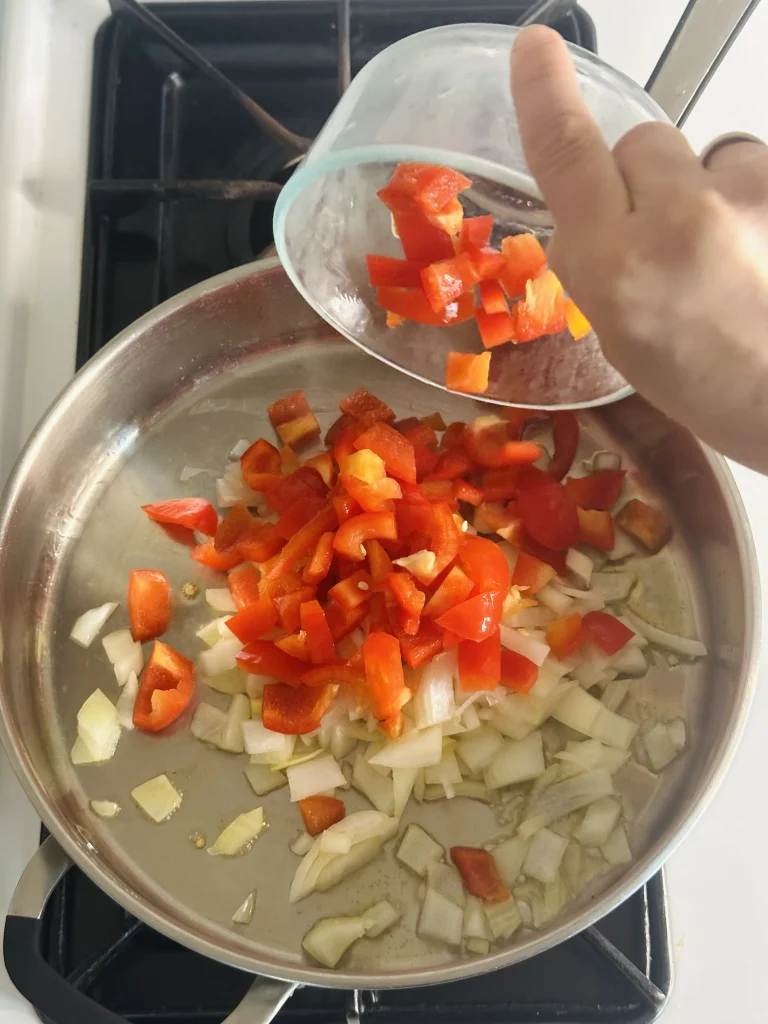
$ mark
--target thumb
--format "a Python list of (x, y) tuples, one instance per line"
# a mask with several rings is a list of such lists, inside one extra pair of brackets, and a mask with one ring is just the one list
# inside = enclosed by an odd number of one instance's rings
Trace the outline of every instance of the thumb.
[(565, 43), (556, 32), (543, 26), (529, 26), (518, 35), (512, 51), (511, 86), (524, 152), (531, 171), (557, 224), (567, 230), (593, 230), (598, 222), (616, 218), (630, 209), (627, 190), (611, 153), (581, 94), (573, 61)]

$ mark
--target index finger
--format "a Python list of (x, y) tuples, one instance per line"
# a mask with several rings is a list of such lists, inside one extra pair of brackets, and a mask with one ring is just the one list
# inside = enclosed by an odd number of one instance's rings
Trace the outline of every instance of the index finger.
[(581, 94), (572, 58), (562, 38), (554, 31), (543, 26), (531, 26), (520, 33), (512, 47), (511, 86), (526, 160), (559, 227), (594, 230), (596, 223), (617, 217), (631, 208), (626, 186), (610, 151)]

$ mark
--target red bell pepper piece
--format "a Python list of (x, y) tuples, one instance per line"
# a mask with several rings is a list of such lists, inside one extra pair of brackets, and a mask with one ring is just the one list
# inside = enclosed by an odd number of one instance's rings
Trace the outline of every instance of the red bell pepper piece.
[(300, 577), (297, 573), (289, 572), (277, 578), (262, 578), (259, 583), (259, 597), (266, 597), (274, 601), (281, 597), (301, 590), (303, 585)]
[(347, 520), (339, 526), (334, 539), (334, 550), (341, 555), (355, 561), (363, 560), (366, 556), (363, 543), (371, 539), (397, 540), (397, 528), (394, 514), (390, 512), (378, 512), (376, 513), (364, 513)]
[(568, 496), (563, 486), (543, 473), (533, 475), (527, 469), (526, 474), (521, 474), (519, 495), (517, 501), (517, 508), (526, 530), (534, 539), (546, 547), (556, 551), (563, 551), (579, 542), (579, 524), (576, 506)]
[(128, 605), (131, 633), (134, 641), (144, 642), (154, 639), (164, 633), (168, 626), (171, 612), (170, 585), (166, 575), (158, 570), (135, 569), (130, 572), (128, 588)]
[(329, 589), (328, 594), (329, 598), (341, 605), (344, 609), (350, 610), (369, 600), (371, 596), (372, 578), (365, 569), (359, 569), (337, 583)]
[(528, 282), (525, 289), (525, 298), (517, 302), (514, 308), (516, 336), (519, 342), (532, 341), (542, 336), (556, 333), (566, 328), (565, 309), (565, 301), (562, 286), (553, 271), (547, 270), (538, 277)]
[(332, 636), (328, 626), (324, 611), (317, 600), (312, 600), (302, 604), (300, 608), (300, 623), (302, 631), (306, 633), (310, 654), (311, 661), (315, 664), (321, 664), (336, 660), (336, 651)]
[(625, 646), (634, 636), (634, 632), (618, 619), (608, 613), (600, 611), (593, 611), (586, 614), (583, 618), (582, 626), (585, 633), (608, 656), (615, 654)]
[(399, 499), (402, 495), (401, 489), (397, 481), (389, 477), (385, 477), (374, 483), (368, 483), (350, 474), (340, 473), (340, 483), (363, 511), (368, 512), (394, 511), (394, 500)]
[(657, 553), (670, 539), (672, 531), (671, 523), (663, 512), (650, 506), (638, 499), (632, 499), (616, 514), (616, 521), (621, 528), (640, 543), (650, 553)]
[(434, 572), (435, 576), (439, 575), (454, 559), (458, 553), (462, 537), (453, 518), (453, 514), (448, 504), (443, 502), (437, 502), (432, 508), (432, 524), (429, 531), (430, 537), (429, 549), (435, 553), (436, 557)]
[(524, 551), (519, 551), (511, 578), (511, 585), (526, 588), (529, 595), (535, 594), (554, 578), (557, 574), (554, 568), (550, 565)]
[(565, 410), (551, 412), (554, 449), (554, 453), (547, 469), (548, 474), (554, 479), (558, 481), (562, 480), (570, 470), (577, 452), (579, 440), (579, 424), (576, 416), (573, 412)]
[(333, 546), (334, 532), (328, 531), (319, 537), (314, 551), (302, 574), (302, 579), (309, 584), (317, 584), (327, 576), (330, 570), (334, 554)]
[(438, 226), (432, 224), (426, 215), (418, 208), (409, 211), (393, 212), (393, 219), (405, 257), (410, 261), (430, 263), (451, 257), (454, 253), (454, 247), (450, 236)]
[[(420, 420), (416, 420), (415, 423), (408, 423), (405, 420), (402, 424), (397, 424), (396, 429), (415, 445), (420, 445), (432, 450), (437, 447), (438, 440), (434, 429), (424, 423)], [(403, 426), (406, 422), (408, 426)]]
[(260, 563), (265, 562), (277, 554), (286, 542), (278, 533), (273, 523), (264, 523), (262, 524), (255, 524), (251, 535), (238, 543), (237, 550), (244, 560)]
[(510, 586), (510, 568), (499, 545), (485, 538), (471, 535), (463, 535), (459, 552), (459, 561), (463, 570), (472, 581), (477, 591), (482, 592), (500, 591), (505, 596)]
[(465, 886), (472, 895), (491, 903), (505, 902), (511, 895), (509, 890), (504, 884), (499, 874), (498, 869), (491, 853), (483, 849), (466, 847), (451, 847), (450, 852), (451, 858), (461, 875)]
[(565, 481), (566, 494), (581, 508), (591, 510), (610, 510), (619, 498), (626, 471), (622, 470), (600, 470), (581, 478), (570, 478)]
[(528, 693), (538, 679), (538, 668), (535, 663), (514, 651), (502, 648), (501, 655), (501, 670), (500, 683), (507, 688), (523, 694)]
[(228, 509), (218, 526), (215, 532), (213, 544), (217, 552), (229, 552), (236, 548), (240, 541), (245, 540), (258, 531), (259, 525), (243, 503), (238, 503)]
[(339, 799), (325, 795), (318, 794), (298, 801), (298, 805), (306, 832), (312, 836), (317, 836), (332, 825), (342, 820), (346, 813), (344, 803)]
[(518, 490), (518, 466), (505, 466), (487, 470), (482, 475), (481, 484), (484, 500), (490, 502), (505, 501), (516, 497)]
[(311, 663), (311, 658), (309, 645), (306, 633), (302, 632), (290, 633), (274, 641), (276, 647), (277, 647), (286, 654), (305, 663)]
[(246, 672), (252, 674), (265, 675), (291, 686), (299, 686), (302, 680), (302, 676), (306, 669), (306, 665), (301, 660), (288, 656), (271, 642), (258, 639), (249, 642), (236, 656), (238, 666)]
[(319, 474), (324, 483), (327, 488), (331, 488), (335, 482), (336, 474), (336, 470), (331, 453), (326, 451), (308, 458), (304, 462), (304, 466), (314, 470)]
[(228, 577), (228, 586), (235, 605), (239, 610), (257, 602), (261, 595), (259, 587), (260, 573), (253, 565), (245, 564), (231, 571)]
[(333, 507), (336, 513), (338, 526), (354, 516), (359, 515), (362, 509), (358, 502), (349, 494), (342, 492), (332, 496), (331, 501)]
[(509, 308), (504, 292), (497, 280), (487, 280), (480, 282), (478, 289), (479, 296), (484, 312), (490, 315), (502, 313), (509, 314)]
[(538, 276), (546, 266), (546, 255), (538, 239), (533, 234), (520, 234), (515, 236), (508, 236), (502, 240), (502, 251), (506, 264), (505, 269), (501, 278), (508, 295), (512, 297), (522, 294), (526, 289), (527, 281)]
[(278, 619), (278, 614), (272, 598), (263, 597), (227, 619), (227, 627), (243, 644), (258, 639), (276, 627)]
[(478, 506), (483, 500), (483, 491), (479, 488), (462, 479), (454, 479), (452, 482), (452, 493), (458, 500), (466, 502), (474, 506)]
[(469, 473), (473, 468), (471, 459), (462, 448), (455, 447), (444, 451), (432, 471), (427, 475), (426, 480), (430, 481), (451, 480)]
[(400, 623), (404, 631), (411, 636), (418, 633), (421, 614), (425, 604), (426, 596), (416, 585), (411, 574), (406, 571), (392, 572), (387, 579), (387, 583), (401, 611), (400, 618)]
[(396, 638), (386, 633), (378, 632), (369, 634), (362, 647), (369, 699), (373, 714), (387, 735), (394, 737), (402, 732), (402, 719), (401, 708), (408, 698), (409, 692), (405, 685), (401, 656), (400, 644)]
[(261, 491), (281, 473), (282, 462), (279, 450), (263, 438), (253, 443), (240, 458), (241, 472), (245, 483), (254, 490)]
[(402, 658), (413, 670), (429, 661), (443, 649), (443, 631), (432, 622), (422, 618), (418, 634), (410, 635), (401, 630), (398, 634)]
[[(389, 555), (378, 540), (372, 539), (366, 542), (365, 546), (370, 574), (374, 583), (380, 583), (384, 581), (392, 570), (392, 561)], [(398, 535), (400, 531), (399, 519), (398, 521)]]
[(303, 603), (313, 598), (313, 588), (308, 585), (295, 591), (278, 596), (274, 599), (276, 608), (278, 612), (281, 626), (287, 633), (293, 633), (300, 629), (300, 608)]
[[(387, 404), (371, 393), (364, 387), (360, 387), (339, 402), (339, 407), (342, 413), (358, 419), (364, 416), (369, 417), (367, 425), (371, 425), (376, 419), (389, 423), (395, 420), (395, 413)], [(326, 436), (326, 444), (332, 443)], [(375, 419), (370, 419), (370, 416), (375, 416)]]
[(265, 685), (262, 700), (262, 720), (265, 727), (275, 732), (291, 735), (303, 735), (319, 728), (323, 717), (331, 706), (338, 690), (338, 686), (333, 684), (313, 687), (305, 686), (294, 687), (277, 683)]
[(225, 572), (234, 568), (242, 562), (243, 558), (238, 549), (222, 552), (216, 551), (213, 540), (209, 540), (203, 544), (194, 547), (190, 553), (193, 559), (211, 570)]
[(525, 553), (545, 563), (555, 570), (555, 574), (563, 577), (567, 576), (566, 554), (562, 551), (556, 551), (547, 548), (533, 539), (523, 528), (523, 535), (520, 541), (520, 546)]
[(465, 250), (471, 258), (477, 274), (480, 280), (499, 279), (504, 275), (507, 267), (507, 262), (503, 254), (496, 249), (487, 245), (479, 248), (470, 247)]
[(474, 463), (485, 469), (525, 465), (535, 462), (541, 456), (541, 447), (535, 443), (510, 439), (508, 424), (493, 417), (481, 417), (467, 425), (462, 438), (462, 442), (466, 452)]
[(587, 510), (577, 507), (581, 542), (603, 551), (612, 551), (615, 545), (615, 533), (614, 522), (609, 511)]
[(573, 654), (583, 645), (587, 638), (582, 627), (582, 617), (577, 612), (551, 621), (547, 626), (546, 633), (546, 641), (557, 659), (563, 660)]
[(337, 643), (355, 629), (367, 616), (370, 610), (370, 603), (363, 603), (352, 609), (347, 609), (333, 600), (329, 600), (324, 609), (326, 617), (333, 639)]
[(195, 687), (195, 671), (193, 662), (179, 654), (175, 649), (159, 641), (155, 641), (152, 654), (142, 676), (133, 712), (133, 722), (136, 727), (145, 731), (156, 732), (166, 728), (181, 715), (191, 702)]
[(332, 505), (326, 505), (304, 526), (287, 542), (280, 552), (263, 564), (264, 575), (268, 578), (276, 578), (292, 568), (304, 555), (314, 547), (322, 534), (336, 527), (337, 520), (336, 511)]
[(271, 404), (268, 408), (269, 419), (284, 444), (297, 448), (319, 436), (320, 428), (316, 418), (309, 405), (303, 392), (299, 390)]
[(428, 264), (378, 255), (366, 255), (366, 261), (368, 270), (369, 282), (373, 287), (392, 287), (414, 289), (421, 290), (421, 282), (420, 273)]
[(451, 168), (424, 163), (401, 162), (395, 170), (387, 186), (378, 193), (379, 198), (392, 210), (409, 209), (416, 205), (425, 212), (437, 212), (460, 193), (471, 186), (471, 180), (459, 172)]
[(483, 346), (487, 349), (493, 348), (506, 343), (516, 341), (515, 321), (508, 311), (489, 313), (478, 307), (475, 314)]
[(325, 503), (321, 498), (314, 495), (303, 499), (298, 499), (280, 516), (275, 526), (276, 531), (280, 537), (287, 541), (292, 537), (318, 513)]
[(353, 442), (356, 450), (370, 449), (384, 461), (387, 473), (407, 482), (416, 483), (416, 470), (413, 444), (396, 430), (387, 424), (380, 422), (370, 427)]
[(479, 594), (445, 612), (437, 619), (437, 623), (445, 629), (457, 633), (461, 638), (479, 642), (496, 632), (501, 619), (504, 597), (503, 593), (497, 591)]
[(480, 249), (489, 244), (494, 219), (492, 214), (469, 218), (464, 218), (461, 229), (460, 246), (460, 251), (466, 251), (471, 248), (476, 248)]
[[(313, 501), (322, 495), (317, 493), (317, 486), (315, 478), (322, 484), (321, 477), (307, 467), (302, 467), (294, 473), (284, 475), (265, 487), (265, 499), (270, 508), (279, 514), (285, 513), (297, 502)], [(311, 479), (306, 478), (311, 472)]]
[(591, 325), (578, 306), (574, 303), (572, 299), (568, 298), (565, 302), (565, 315), (568, 328), (574, 339), (579, 340), (588, 334), (592, 329)]
[(453, 566), (447, 574), (424, 607), (423, 615), (434, 619), (438, 618), (446, 612), (467, 600), (472, 592), (474, 585), (472, 581), (459, 566)]
[(466, 253), (459, 253), (451, 258), (431, 264), (421, 274), (421, 282), (425, 293), (435, 313), (441, 314), (445, 307), (473, 288), (479, 279), (470, 255)]
[(446, 370), (446, 389), (469, 394), (483, 394), (488, 387), (491, 353), (487, 352), (477, 355), (449, 350), (447, 357)]
[(431, 225), (445, 232), (450, 236), (456, 237), (460, 235), (464, 214), (463, 208), (459, 200), (454, 198), (450, 200), (438, 212), (425, 212), (425, 216)]
[(450, 326), (470, 320), (474, 315), (474, 300), (471, 294), (462, 294), (455, 300), (450, 302), (439, 312), (434, 311), (424, 291), (379, 287), (376, 291), (376, 304), (380, 307), (414, 322), (434, 326)]
[[(522, 529), (522, 524), (517, 513), (515, 502), (510, 502), (506, 505), (502, 502), (493, 502), (483, 501), (478, 507), (478, 517), (475, 524), (480, 533), (494, 532), (520, 523)], [(483, 528), (479, 529), (481, 524)]]
[(458, 672), (461, 691), (474, 692), (481, 690), (491, 691), (499, 684), (501, 675), (501, 659), (500, 632), (497, 628), (495, 633), (478, 643), (470, 640), (461, 640), (458, 645)]
[(216, 533), (218, 522), (218, 516), (211, 502), (204, 499), (194, 498), (172, 499), (157, 503), (144, 505), (142, 509), (150, 519), (159, 523), (182, 526), (211, 536)]

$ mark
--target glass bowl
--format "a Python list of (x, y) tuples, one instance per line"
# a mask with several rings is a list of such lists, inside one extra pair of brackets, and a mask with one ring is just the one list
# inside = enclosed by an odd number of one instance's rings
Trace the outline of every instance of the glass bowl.
[[(483, 348), (474, 321), (447, 328), (409, 323), (393, 329), (385, 325), (385, 311), (375, 305), (373, 288), (368, 283), (365, 256), (369, 253), (403, 257), (388, 211), (376, 195), (402, 160), (456, 167), (474, 182), (460, 197), (467, 215), (494, 213), (493, 243), (522, 230), (536, 232), (545, 246), (553, 225), (524, 159), (510, 87), (510, 51), (519, 29), (501, 25), (469, 24), (436, 28), (407, 37), (378, 54), (357, 74), (303, 161), (279, 195), (273, 226), (277, 251), (292, 282), (317, 312), (343, 335), (378, 358), (430, 384), (444, 388), (447, 351), (481, 352)], [(493, 349), (488, 388), (482, 399), (500, 404), (552, 409), (596, 406), (622, 398), (632, 390), (604, 358), (594, 333), (577, 342), (566, 331), (523, 345), (507, 344)], [(662, 110), (637, 84), (579, 47), (570, 46), (584, 96), (609, 146), (640, 121), (668, 120)]]

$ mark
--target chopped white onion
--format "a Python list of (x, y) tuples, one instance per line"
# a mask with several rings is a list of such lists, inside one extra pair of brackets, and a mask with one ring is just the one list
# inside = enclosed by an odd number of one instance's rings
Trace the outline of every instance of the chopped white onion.
[(74, 742), (70, 755), (70, 758), (73, 765), (78, 766), (88, 764), (93, 764), (97, 763), (95, 759), (90, 753), (87, 747), (79, 735)]
[(88, 610), (77, 619), (70, 632), (70, 638), (84, 648), (88, 648), (106, 622), (117, 607), (117, 602), (109, 602)]
[(430, 726), (444, 722), (451, 718), (456, 710), (454, 694), (454, 682), (457, 672), (457, 664), (455, 650), (449, 649), (438, 654), (426, 665), (411, 703), (411, 710), (417, 729), (425, 729)]
[(251, 446), (251, 442), (245, 439), (239, 439), (233, 446), (227, 454), (227, 458), (232, 461), (239, 461), (241, 457)]
[(290, 851), (299, 856), (304, 857), (312, 848), (316, 840), (305, 831), (301, 831), (289, 845)]
[(415, 767), (392, 768), (393, 799), (394, 803), (393, 813), (396, 818), (400, 818), (408, 802), (420, 769)]
[(205, 643), (209, 647), (214, 647), (220, 640), (227, 639), (233, 639), (233, 635), (226, 625), (229, 616), (222, 616), (212, 620), (196, 631), (195, 635)]
[[(274, 734), (282, 738), (261, 753), (252, 754), (250, 758), (251, 764), (264, 764), (272, 766), (283, 764), (290, 761), (295, 748), (296, 736), (292, 735)], [(248, 723), (244, 723), (244, 728), (247, 724)]]
[(256, 892), (254, 889), (246, 898), (237, 909), (232, 917), (232, 922), (236, 924), (246, 925), (250, 923), (252, 919), (255, 906)]
[(205, 592), (206, 601), (215, 611), (235, 613), (237, 609), (231, 594), (228, 588), (208, 588)]
[(133, 719), (134, 708), (139, 688), (139, 683), (136, 673), (131, 672), (120, 694), (116, 703), (116, 709), (121, 726), (129, 731), (134, 728)]
[(489, 940), (470, 937), (465, 942), (467, 952), (471, 954), (484, 956), (487, 955), (490, 949), (490, 944)]
[(427, 886), (439, 893), (461, 908), (465, 907), (465, 900), (466, 894), (460, 874), (454, 866), (441, 862), (431, 861), (427, 869)]
[(246, 485), (243, 479), (239, 462), (234, 462), (227, 466), (222, 477), (216, 480), (216, 504), (222, 508), (228, 508), (241, 502), (250, 506), (256, 506), (263, 502), (263, 495), (259, 492), (254, 491)]
[(348, 948), (358, 939), (365, 935), (365, 925), (362, 916), (338, 917), (321, 919), (309, 930), (302, 940), (302, 944), (306, 952), (325, 967), (334, 968)]
[(643, 735), (642, 740), (651, 768), (656, 772), (663, 770), (678, 755), (680, 748), (676, 743), (668, 727), (662, 723), (657, 723)]
[(398, 860), (420, 877), (426, 877), (428, 869), (430, 863), (444, 860), (445, 851), (443, 847), (418, 825), (411, 823), (407, 828), (396, 851), (396, 856)]
[(514, 898), (510, 898), (502, 903), (484, 903), (484, 910), (487, 922), (493, 938), (496, 940), (509, 938), (522, 924), (522, 918), (517, 904)]
[[(483, 782), (470, 780), (466, 780), (451, 786), (452, 797), (462, 797), (475, 800), (489, 804), (495, 803), (497, 799), (495, 792), (487, 788)], [(430, 785), (425, 787), (423, 799), (430, 802), (447, 798), (446, 790), (443, 785)]]
[(615, 452), (602, 450), (595, 453), (592, 458), (592, 469), (596, 472), (606, 470), (616, 471), (621, 469), (622, 463), (622, 458), (620, 454)]
[(244, 694), (234, 694), (231, 699), (226, 713), (226, 717), (217, 746), (222, 750), (233, 753), (240, 753), (244, 752), (243, 728), (244, 724), (250, 721), (251, 714), (250, 701)]
[(453, 946), (460, 946), (462, 938), (463, 909), (432, 888), (427, 888), (420, 914), (417, 927), (417, 932), (420, 937), (441, 941)]
[(189, 465), (185, 465), (181, 470), (179, 478), (181, 482), (185, 482), (199, 475), (208, 475), (215, 476), (215, 471), (202, 467), (196, 467)]
[(201, 681), (212, 689), (230, 696), (237, 694), (242, 694), (246, 692), (246, 682), (247, 678), (246, 674), (236, 667), (215, 675), (206, 675), (201, 672)]
[(626, 600), (635, 582), (635, 576), (625, 572), (594, 572), (591, 579), (591, 590), (604, 599), (607, 604)]
[(259, 807), (251, 811), (239, 814), (219, 835), (212, 846), (206, 851), (213, 856), (234, 856), (246, 851), (266, 827), (266, 821), (263, 808)]
[(385, 841), (390, 835), (367, 838), (354, 844), (347, 854), (339, 855), (321, 855), (331, 857), (322, 867), (315, 882), (315, 887), (318, 892), (325, 892), (341, 882), (350, 875), (364, 867), (378, 856)]
[(637, 554), (637, 549), (632, 541), (626, 533), (619, 529), (615, 534), (615, 541), (613, 549), (606, 553), (608, 560), (613, 562), (622, 561), (627, 558)]
[(351, 838), (347, 834), (336, 832), (330, 832), (326, 829), (320, 835), (320, 846), (323, 853), (334, 854), (345, 854), (349, 853), (352, 847)]
[(417, 578), (421, 583), (429, 583), (434, 578), (435, 574), (434, 568), (436, 560), (436, 554), (430, 550), (422, 549), (410, 555), (393, 560), (393, 564), (404, 568)]
[(569, 841), (546, 828), (541, 828), (533, 837), (523, 865), (523, 874), (527, 877), (533, 878), (544, 883), (553, 881), (558, 873), (565, 850)]
[(392, 927), (400, 918), (401, 914), (389, 901), (384, 900), (375, 904), (363, 912), (361, 916), (364, 924), (366, 937), (376, 938)]
[(109, 660), (112, 665), (132, 655), (134, 650), (134, 646), (135, 642), (129, 629), (121, 629), (112, 632), (102, 638), (102, 644)]
[(707, 649), (700, 641), (681, 637), (658, 628), (648, 623), (639, 616), (627, 609), (624, 614), (626, 621), (634, 631), (643, 635), (650, 642), (687, 657), (706, 657)]
[(263, 796), (287, 785), (287, 777), (283, 772), (271, 770), (269, 766), (261, 764), (251, 764), (244, 769), (244, 773), (251, 787), (257, 796)]
[(503, 616), (501, 620), (502, 624), (511, 628), (521, 629), (537, 629), (546, 628), (549, 622), (555, 617), (555, 613), (543, 606), (536, 606), (538, 607), (525, 608), (510, 615)]
[(386, 767), (428, 767), (439, 763), (441, 759), (443, 741), (442, 732), (438, 724), (422, 730), (415, 730), (402, 736), (398, 739), (388, 743), (371, 760), (371, 764)]
[(510, 889), (518, 883), (524, 861), (530, 845), (530, 840), (521, 836), (515, 836), (502, 842), (491, 851), (502, 879)]
[(524, 836), (531, 836), (539, 829), (586, 806), (603, 797), (613, 794), (613, 786), (610, 774), (604, 769), (597, 769), (549, 786), (529, 809), (529, 816), (519, 827), (519, 833)]
[(607, 841), (602, 845), (601, 850), (606, 861), (612, 866), (617, 866), (630, 863), (632, 859), (632, 854), (627, 839), (626, 832), (623, 826), (619, 825), (613, 832)]
[(612, 668), (621, 674), (639, 678), (646, 674), (648, 666), (641, 647), (628, 642), (619, 652), (611, 657), (610, 662)]
[(106, 819), (113, 819), (121, 810), (120, 805), (114, 801), (108, 800), (94, 800), (90, 801), (91, 810), (100, 817)]
[(536, 593), (536, 599), (539, 603), (559, 616), (563, 616), (567, 614), (573, 601), (572, 597), (550, 583), (548, 583)]
[(382, 775), (362, 754), (358, 754), (354, 762), (352, 778), (352, 785), (370, 801), (376, 809), (391, 817), (395, 812), (394, 791), (392, 779), (388, 776)]
[[(198, 665), (201, 675), (208, 677), (215, 677), (231, 671), (237, 668), (236, 656), (243, 648), (242, 642), (236, 638), (229, 640), (222, 640), (208, 650), (202, 652), (198, 657)], [(244, 692), (244, 686), (240, 692)]]
[(93, 760), (97, 762), (108, 761), (113, 755), (120, 737), (121, 727), (119, 716), (115, 706), (100, 689), (96, 689), (84, 702), (77, 715), (78, 733)]
[(122, 658), (115, 663), (113, 667), (116, 679), (118, 683), (121, 687), (125, 685), (132, 674), (138, 677), (141, 673), (144, 665), (144, 655), (141, 643), (135, 641), (132, 651), (124, 658)]
[(182, 798), (164, 773), (145, 782), (132, 790), (130, 794), (141, 810), (157, 823), (161, 823), (170, 817), (178, 808), (181, 804)]
[(581, 586), (589, 586), (590, 581), (594, 567), (592, 559), (575, 548), (569, 548), (566, 554), (566, 567)]
[(601, 701), (609, 710), (617, 712), (629, 692), (630, 684), (629, 680), (623, 679), (619, 680), (617, 679), (608, 683), (602, 695)]
[(465, 898), (462, 931), (463, 938), (489, 941), (490, 933), (484, 913), (482, 900), (471, 894), (466, 894)]
[(290, 801), (294, 802), (331, 790), (345, 783), (344, 777), (335, 759), (329, 754), (325, 754), (307, 763), (295, 765), (287, 769), (287, 773), (290, 790)]
[(543, 664), (550, 652), (550, 648), (530, 635), (526, 635), (501, 624), (500, 631), (501, 645), (506, 648), (512, 650), (533, 662), (539, 667)]
[(555, 758), (563, 763), (563, 770), (568, 766), (574, 770), (568, 772), (562, 771), (560, 777), (564, 778), (581, 771), (590, 771), (600, 768), (604, 768), (611, 774), (618, 770), (628, 759), (629, 755), (628, 751), (607, 746), (595, 739), (591, 739), (581, 742), (568, 741), (565, 749), (555, 754)]
[(552, 712), (552, 716), (562, 724), (592, 738), (599, 739), (606, 744), (627, 750), (638, 729), (637, 724), (610, 711), (598, 700), (579, 687), (568, 692), (559, 702)]
[(596, 801), (589, 806), (582, 822), (574, 832), (574, 836), (582, 845), (596, 847), (601, 846), (608, 840), (617, 824), (621, 813), (621, 806), (618, 800), (612, 797), (605, 797)]
[(485, 783), (488, 788), (495, 789), (534, 779), (545, 771), (545, 767), (541, 731), (536, 731), (520, 741), (506, 740), (501, 748), (494, 756), (484, 774)]
[(443, 787), (446, 797), (450, 799), (455, 795), (455, 786), (462, 783), (462, 775), (455, 754), (451, 751), (446, 751), (438, 765), (429, 767), (424, 770), (425, 784), (430, 785), (439, 785)]
[(489, 727), (484, 727), (463, 736), (458, 740), (457, 753), (472, 774), (477, 774), (485, 769), (502, 746), (504, 741), (497, 731)]

